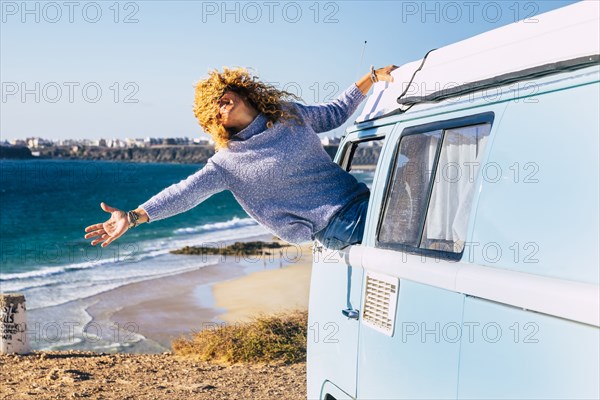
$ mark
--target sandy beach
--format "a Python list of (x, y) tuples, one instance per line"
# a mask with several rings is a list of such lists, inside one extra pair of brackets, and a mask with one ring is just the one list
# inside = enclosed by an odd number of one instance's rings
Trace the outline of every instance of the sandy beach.
[[(117, 354), (108, 354), (99, 350), (35, 351), (27, 355), (0, 355), (0, 399), (25, 399), (33, 397), (48, 399), (81, 398), (112, 399), (170, 399), (177, 398), (200, 399), (271, 399), (276, 398), (301, 399), (306, 397), (306, 364), (219, 365), (173, 354), (170, 350), (172, 340), (218, 324), (245, 322), (257, 315), (297, 309), (307, 309), (312, 256), (312, 243), (301, 247), (277, 249), (269, 256), (243, 258), (228, 256), (221, 262), (184, 273), (125, 285), (85, 299), (93, 323), (110, 331), (116, 341), (124, 345)], [(273, 237), (269, 235), (245, 240), (273, 242)], [(198, 257), (190, 254), (181, 257)]]
[(245, 399), (268, 400), (274, 399), (297, 400), (306, 399), (306, 363), (286, 365), (243, 365), (223, 366), (167, 354), (103, 354), (91, 352), (71, 352), (45, 352), (21, 356), (0, 354), (0, 400), (29, 399), (68, 399), (79, 398), (115, 400), (150, 400), (165, 399), (216, 400)]
[(308, 304), (310, 277), (312, 266), (312, 245), (307, 245), (300, 248), (301, 252), (300, 257), (282, 268), (260, 271), (232, 280), (215, 284), (212, 288), (217, 307), (227, 310), (224, 314), (219, 315), (220, 319), (228, 323), (243, 322), (251, 320), (253, 316), (262, 313), (266, 314), (282, 312), (297, 309), (308, 309)]
[[(170, 350), (171, 341), (180, 336), (190, 336), (193, 332), (222, 323), (244, 322), (261, 313), (268, 314), (287, 310), (307, 308), (312, 257), (312, 243), (299, 247), (290, 247), (280, 253), (276, 250), (271, 255), (246, 257), (227, 256), (219, 263), (181, 274), (129, 284), (89, 298), (92, 305), (86, 309), (95, 325), (121, 329), (114, 336), (129, 345), (124, 351), (138, 353), (158, 353)], [(262, 236), (245, 240), (277, 241), (271, 236)], [(146, 339), (140, 342), (133, 342), (137, 333)]]

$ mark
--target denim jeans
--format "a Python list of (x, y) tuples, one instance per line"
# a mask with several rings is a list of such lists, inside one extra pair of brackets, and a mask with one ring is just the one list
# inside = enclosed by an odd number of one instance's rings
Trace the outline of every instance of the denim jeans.
[(346, 205), (336, 212), (325, 228), (315, 234), (315, 239), (319, 240), (326, 248), (334, 250), (340, 250), (351, 245), (361, 243), (364, 231), (366, 215), (370, 193), (365, 193)]

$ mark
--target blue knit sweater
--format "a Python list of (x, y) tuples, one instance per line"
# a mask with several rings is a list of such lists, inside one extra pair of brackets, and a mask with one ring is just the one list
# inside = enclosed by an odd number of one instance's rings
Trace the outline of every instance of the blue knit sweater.
[(186, 179), (163, 190), (140, 206), (148, 213), (150, 223), (191, 209), (214, 194), (224, 190), (230, 190), (239, 203), (248, 214), (274, 234), (290, 243), (301, 243), (314, 239), (314, 234), (325, 227), (332, 216), (343, 206), (368, 190), (366, 184), (357, 182), (354, 177), (332, 161), (322, 146), (317, 133), (329, 131), (343, 124), (353, 113), (365, 97), (354, 83), (335, 100), (329, 103), (309, 106), (298, 103), (287, 103), (287, 106), (294, 107), (303, 121), (301, 125), (277, 123), (271, 128), (266, 127), (267, 120), (265, 114), (260, 114), (244, 129), (231, 138), (227, 148), (216, 152), (201, 169)]

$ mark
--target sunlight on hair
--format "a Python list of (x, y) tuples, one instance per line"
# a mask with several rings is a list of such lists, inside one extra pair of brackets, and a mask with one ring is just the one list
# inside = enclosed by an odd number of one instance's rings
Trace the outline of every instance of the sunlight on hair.
[(299, 124), (300, 119), (290, 107), (284, 107), (284, 102), (293, 100), (302, 101), (299, 97), (291, 93), (280, 90), (271, 85), (262, 82), (245, 68), (239, 67), (232, 68), (224, 67), (222, 73), (215, 69), (209, 72), (208, 78), (199, 81), (195, 86), (195, 95), (193, 111), (202, 129), (213, 138), (216, 150), (226, 148), (230, 137), (228, 131), (218, 122), (218, 108), (216, 104), (219, 98), (228, 90), (233, 91), (248, 99), (253, 106), (267, 117), (267, 127), (271, 128), (275, 122), (293, 120)]

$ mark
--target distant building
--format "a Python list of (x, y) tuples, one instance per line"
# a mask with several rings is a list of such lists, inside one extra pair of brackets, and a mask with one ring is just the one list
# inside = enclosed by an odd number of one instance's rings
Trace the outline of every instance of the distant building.
[(59, 146), (72, 146), (77, 144), (77, 141), (72, 139), (60, 139), (56, 141), (55, 144)]
[(37, 148), (48, 147), (53, 145), (51, 141), (38, 137), (34, 137), (30, 138), (27, 138), (25, 142), (27, 147), (32, 148)]
[(340, 141), (340, 138), (338, 137), (322, 137), (321, 140), (322, 145), (325, 146), (339, 145)]
[(107, 145), (107, 141), (104, 139), (98, 139), (100, 140), (96, 140), (94, 143), (95, 146), (104, 147), (108, 146)]
[(369, 140), (371, 141), (364, 142), (364, 144), (363, 145), (367, 147), (381, 147), (383, 143), (382, 142), (384, 141), (378, 140)]
[(193, 139), (193, 143), (199, 145), (210, 145), (211, 141), (211, 139), (207, 137), (197, 137)]
[(123, 148), (127, 147), (127, 143), (119, 139), (108, 139), (106, 143), (107, 147), (112, 148)]
[(95, 145), (95, 141), (90, 139), (81, 139), (83, 140), (79, 141), (79, 144), (85, 146), (93, 146)]
[(144, 140), (145, 145), (148, 146), (153, 146), (161, 144), (162, 140), (162, 139), (146, 137)]
[(134, 139), (130, 138), (125, 138), (126, 147), (146, 147), (146, 143), (145, 143), (144, 139), (138, 138)]

